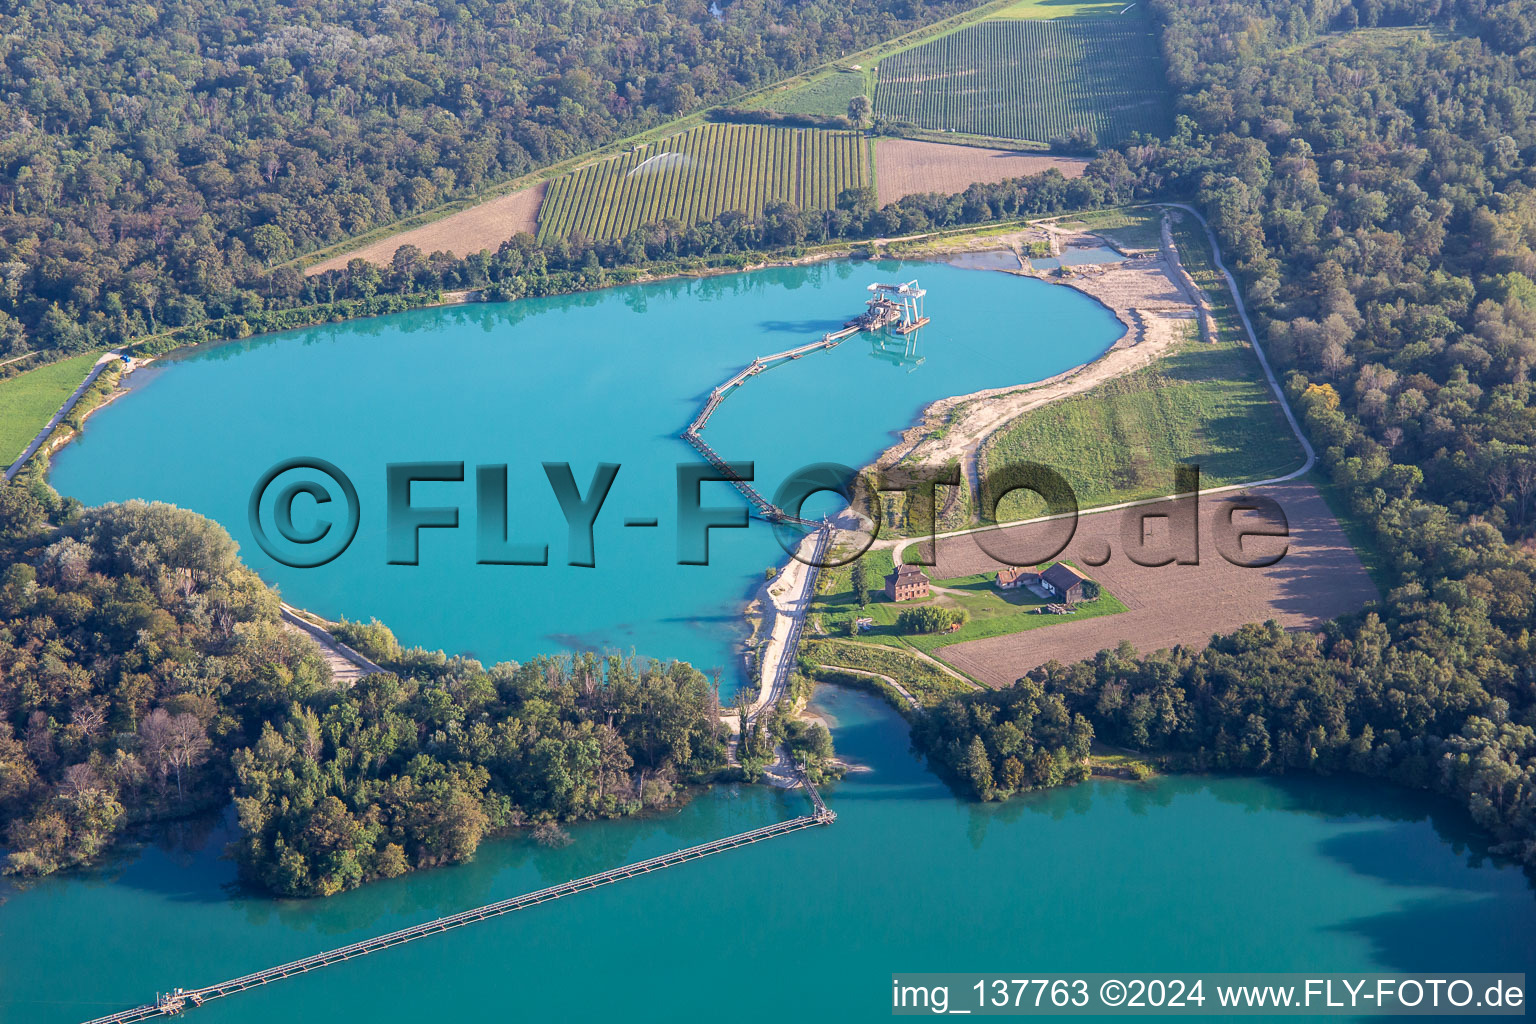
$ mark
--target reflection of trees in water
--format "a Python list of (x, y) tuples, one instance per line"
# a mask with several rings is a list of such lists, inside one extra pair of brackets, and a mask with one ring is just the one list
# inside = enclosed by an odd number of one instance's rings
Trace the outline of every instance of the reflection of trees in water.
[(980, 849), (992, 824), (1012, 825), (1029, 816), (1042, 816), (1054, 821), (1061, 821), (1088, 813), (1098, 793), (1095, 783), (1086, 784), (1020, 793), (1003, 802), (979, 803), (962, 794), (960, 785), (951, 787), (957, 798), (965, 801), (968, 809), (967, 826), (967, 838), (973, 848)]
[[(1504, 880), (1510, 876), (1479, 875), (1477, 869), (1510, 867), (1516, 862), (1493, 852), (1491, 841), (1453, 800), (1369, 780), (1346, 778), (1271, 778), (1187, 776), (1172, 775), (1144, 783), (1104, 781), (1022, 794), (1001, 803), (969, 803), (967, 837), (978, 848), (992, 822), (1016, 823), (1027, 815), (1040, 815), (1055, 821), (1089, 812), (1095, 799), (1119, 799), (1135, 817), (1169, 807), (1179, 796), (1203, 794), (1244, 811), (1296, 814), (1332, 822), (1358, 822), (1363, 828), (1331, 835), (1319, 841), (1317, 852), (1349, 868), (1353, 873), (1398, 886), (1449, 888), (1485, 893), (1501, 888), (1518, 895), (1525, 909), (1536, 895), (1527, 871), (1520, 883)], [(1451, 856), (1440, 858), (1417, 828), (1426, 823)]]
[(206, 849), (215, 833), (222, 831), (229, 833), (228, 838), (232, 839), (231, 822), (224, 820), (225, 808), (153, 825), (145, 826), (150, 845), (170, 861), (182, 867), (190, 866), (200, 853)]
[[(786, 290), (822, 286), (831, 278), (843, 281), (858, 273), (869, 273), (870, 265), (863, 261), (839, 259), (796, 267), (770, 268), (752, 272), (728, 272), (697, 277), (676, 277), (635, 285), (623, 285), (555, 296), (521, 298), (511, 301), (430, 307), (258, 335), (249, 338), (207, 342), (160, 358), (166, 362), (192, 358), (222, 361), (275, 344), (321, 345), (349, 339), (439, 332), (446, 326), (476, 327), (487, 333), (514, 326), (553, 309), (560, 311), (590, 308), (608, 301), (616, 289), (620, 300), (635, 313), (646, 314), (654, 301), (684, 298), (700, 302), (728, 300), (744, 293), (771, 288)], [(841, 320), (829, 327), (817, 320), (814, 334), (841, 327)], [(888, 269), (891, 264), (875, 264)]]
[(1215, 779), (1208, 784), (1213, 796), (1221, 802), (1240, 806), (1247, 810), (1281, 810), (1326, 820), (1373, 819), (1402, 823), (1427, 822), (1440, 840), (1460, 853), (1466, 852), (1473, 867), (1485, 861), (1492, 846), (1485, 832), (1477, 827), (1466, 810), (1450, 798), (1404, 788), (1386, 781), (1352, 777), (1314, 778), (1299, 776), (1283, 776), (1256, 780), (1240, 777)]

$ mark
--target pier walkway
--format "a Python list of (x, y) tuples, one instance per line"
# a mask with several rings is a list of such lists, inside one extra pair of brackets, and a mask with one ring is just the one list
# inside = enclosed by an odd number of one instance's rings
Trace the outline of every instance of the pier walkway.
[(194, 989), (177, 989), (158, 997), (157, 1001), (86, 1022), (90, 1024), (123, 1024), (174, 1015), (203, 1003), (425, 937), (546, 903), (567, 896), (815, 826), (830, 824), (837, 819), (808, 779), (803, 781), (814, 806), (813, 813), (584, 877), (516, 897), (447, 916), (218, 983)]
[(760, 494), (750, 482), (742, 478), (701, 436), (711, 417), (732, 392), (763, 371), (819, 350), (830, 350), (856, 334), (888, 329), (905, 337), (931, 322), (922, 312), (922, 299), (927, 293), (914, 281), (901, 284), (872, 284), (865, 311), (845, 322), (841, 330), (826, 333), (817, 341), (758, 358), (713, 389), (705, 403), (680, 436), (741, 493), (758, 516), (770, 522), (801, 526), (815, 534), (811, 559), (803, 566), (807, 578), (794, 584), (799, 594), (791, 599), (792, 607), (779, 607), (760, 661), (759, 693), (745, 720), (737, 726), (744, 731), (764, 710), (777, 704), (785, 693), (796, 660), (803, 623), (814, 597), (819, 568), (830, 546), (834, 530), (830, 521), (816, 521), (790, 515)]

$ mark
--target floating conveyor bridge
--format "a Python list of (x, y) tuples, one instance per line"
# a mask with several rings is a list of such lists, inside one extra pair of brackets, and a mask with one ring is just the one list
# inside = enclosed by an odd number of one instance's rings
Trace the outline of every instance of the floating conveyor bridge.
[(837, 819), (803, 771), (800, 775), (814, 806), (812, 813), (674, 852), (643, 860), (487, 905), (429, 921), (225, 981), (193, 989), (175, 989), (156, 998), (155, 1002), (94, 1019), (87, 1024), (124, 1024), (178, 1014), (210, 1000), (234, 994), (422, 938), (525, 909), (591, 889), (816, 826), (830, 824)]

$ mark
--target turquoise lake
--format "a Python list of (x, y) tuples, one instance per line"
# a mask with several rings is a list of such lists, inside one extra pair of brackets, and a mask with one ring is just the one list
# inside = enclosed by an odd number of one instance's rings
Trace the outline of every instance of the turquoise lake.
[[(631, 651), (738, 674), (743, 602), (785, 556), (767, 523), (711, 532), (709, 566), (678, 565), (676, 465), (701, 461), (679, 436), (713, 388), (753, 359), (811, 342), (863, 310), (869, 282), (920, 278), (934, 323), (922, 332), (915, 360), (895, 341), (882, 349), (865, 334), (753, 377), (720, 407), (703, 436), (725, 459), (754, 461), (759, 490), (769, 497), (792, 471), (820, 461), (865, 466), (935, 398), (1042, 379), (1097, 357), (1123, 332), (1109, 310), (1076, 291), (1018, 277), (933, 264), (834, 263), (605, 290), (574, 297), (421, 311), (218, 346), (148, 368), (132, 377), (133, 392), (94, 417), (81, 439), (55, 458), (52, 483), (91, 505), (134, 497), (154, 497), (209, 515), (230, 529), (248, 562), (292, 603), (330, 617), (380, 618), (405, 642), (495, 661), (572, 648)], [(356, 484), (362, 510), (359, 534), (344, 554), (321, 568), (293, 569), (272, 560), (254, 543), (245, 512), (251, 492), (267, 467), (294, 456), (317, 456), (339, 466)], [(419, 566), (388, 565), (385, 544), (385, 465), (420, 460), (465, 462), (466, 482), (416, 484), (414, 505), (460, 507), (460, 528), (422, 530)], [(508, 463), (509, 519), (514, 536), (549, 545), (549, 566), (476, 565), (476, 464)], [(595, 569), (569, 566), (566, 523), (543, 470), (543, 462), (568, 462), (584, 494), (598, 462), (622, 466), (595, 526)], [(745, 507), (729, 483), (703, 484), (704, 506)], [(655, 517), (657, 528), (625, 527), (627, 517)], [(294, 506), (297, 523), (315, 504), (303, 497)]]
[[(915, 359), (873, 349), (863, 337), (759, 376), (726, 402), (704, 436), (727, 458), (755, 460), (766, 494), (792, 469), (817, 461), (863, 465), (934, 398), (1045, 377), (1097, 356), (1121, 331), (1106, 310), (1075, 291), (996, 273), (928, 264), (834, 263), (508, 304), (438, 309), (212, 347), (135, 373), (133, 392), (92, 419), (84, 436), (55, 459), (54, 486), (91, 504), (136, 496), (171, 501), (215, 517), (235, 535), (247, 560), (291, 601), (326, 615), (384, 619), (405, 642), (498, 660), (584, 646), (682, 658), (735, 675), (741, 604), (783, 555), (767, 526), (714, 531), (709, 568), (676, 566), (674, 465), (696, 458), (678, 436), (711, 388), (756, 356), (806, 343), (853, 315), (872, 280), (920, 278), (933, 319)], [(1491, 855), (1463, 812), (1444, 802), (1346, 779), (1167, 778), (1148, 783), (1097, 782), (982, 807), (957, 799), (908, 752), (907, 724), (876, 698), (825, 687), (816, 693), (842, 754), (865, 767), (827, 790), (838, 821), (294, 978), (192, 1011), (207, 1021), (460, 1021), (490, 1019), (828, 1021), (886, 1018), (892, 971), (1536, 971), (1536, 909), (1527, 875)], [(157, 989), (206, 984), (414, 923), (806, 812), (805, 797), (749, 787), (715, 787), (666, 816), (572, 826), (573, 845), (553, 852), (520, 837), (485, 843), (474, 864), (422, 872), (322, 901), (276, 901), (240, 890), (222, 848), (230, 837), (228, 817), (186, 824), (108, 865), (0, 893), (0, 1022), (67, 1022), (150, 1000)], [(345, 554), (321, 569), (287, 569), (258, 551), (245, 520), (250, 489), (268, 466), (298, 454), (329, 459), (355, 480), (363, 509), (359, 535)], [(417, 486), (416, 505), (458, 504), (460, 529), (423, 531), (421, 566), (387, 566), (384, 548), (384, 463), (462, 459), (470, 480)], [(475, 566), (473, 466), (510, 463), (514, 531), (550, 545), (550, 567)], [(565, 525), (539, 464), (568, 460), (583, 490), (598, 461), (623, 465), (596, 529), (596, 569), (566, 567)], [(738, 503), (728, 484), (706, 484), (705, 504)], [(627, 516), (659, 518), (656, 529), (623, 527)]]

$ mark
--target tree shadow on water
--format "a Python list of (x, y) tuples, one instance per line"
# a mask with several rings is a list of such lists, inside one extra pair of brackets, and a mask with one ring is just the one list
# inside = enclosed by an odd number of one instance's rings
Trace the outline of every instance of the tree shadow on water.
[[(844, 321), (831, 319), (809, 319), (800, 321), (778, 320), (761, 321), (759, 325), (760, 329), (768, 332), (791, 333), (817, 336), (842, 329)], [(816, 339), (813, 337), (808, 337), (808, 342)]]
[(1362, 937), (1370, 943), (1374, 958), (1392, 970), (1419, 972), (1531, 972), (1536, 969), (1536, 942), (1533, 938), (1529, 900), (1491, 894), (1475, 899), (1436, 897), (1415, 900), (1398, 910), (1355, 919), (1336, 926), (1334, 930)]
[(1447, 798), (1399, 788), (1378, 780), (1285, 778), (1261, 788), (1275, 795), (1284, 809), (1334, 821), (1359, 823), (1362, 827), (1330, 835), (1318, 843), (1318, 852), (1358, 876), (1415, 894), (1395, 909), (1342, 922), (1334, 929), (1366, 939), (1378, 960), (1391, 969), (1406, 971), (1536, 971), (1536, 894), (1530, 876), (1511, 859), (1491, 852), (1489, 839), (1463, 808)]

